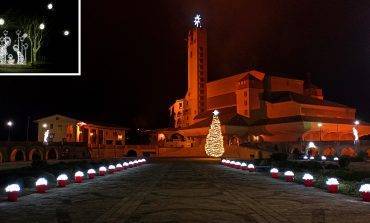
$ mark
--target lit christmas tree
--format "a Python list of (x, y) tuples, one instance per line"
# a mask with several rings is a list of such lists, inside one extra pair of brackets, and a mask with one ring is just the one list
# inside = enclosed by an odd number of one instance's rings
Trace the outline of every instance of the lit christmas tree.
[(206, 139), (205, 150), (207, 155), (213, 157), (221, 157), (224, 153), (223, 138), (221, 130), (221, 126), (220, 121), (218, 115), (219, 113), (216, 109), (213, 113), (213, 119), (210, 128), (209, 132)]

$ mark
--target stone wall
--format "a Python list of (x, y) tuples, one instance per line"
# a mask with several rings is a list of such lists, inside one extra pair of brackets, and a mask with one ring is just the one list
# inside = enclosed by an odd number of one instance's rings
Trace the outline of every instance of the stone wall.
[(55, 160), (82, 159), (86, 159), (90, 158), (89, 152), (87, 148), (86, 144), (78, 143), (54, 143), (47, 145), (37, 142), (0, 142), (0, 163), (3, 162), (31, 161), (38, 160)]

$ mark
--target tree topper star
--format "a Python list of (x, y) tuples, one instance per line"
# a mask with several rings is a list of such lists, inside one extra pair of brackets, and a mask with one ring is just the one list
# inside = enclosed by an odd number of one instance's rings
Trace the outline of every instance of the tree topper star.
[(198, 14), (197, 14), (194, 21), (195, 26), (199, 28), (200, 26), (201, 28), (201, 19), (202, 19), (200, 15)]

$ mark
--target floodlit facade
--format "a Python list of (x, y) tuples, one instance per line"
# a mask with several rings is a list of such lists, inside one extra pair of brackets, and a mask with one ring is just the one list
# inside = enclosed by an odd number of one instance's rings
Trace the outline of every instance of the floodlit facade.
[(57, 114), (39, 119), (35, 121), (38, 125), (38, 141), (46, 144), (55, 142), (78, 143), (86, 143), (93, 157), (95, 153), (111, 153), (114, 155), (102, 155), (96, 154), (96, 156), (107, 157), (116, 157), (119, 152), (124, 149), (125, 145), (126, 134), (127, 128), (111, 125), (87, 122)]
[(214, 110), (219, 110), (224, 138), (226, 145), (238, 145), (250, 143), (265, 143), (280, 144), (285, 142), (296, 143), (301, 148), (295, 148), (301, 150), (307, 147), (308, 142), (339, 142), (346, 141), (351, 142), (355, 141), (354, 127), (360, 137), (370, 134), (370, 125), (362, 121), (356, 123), (356, 109), (334, 102), (326, 100), (322, 89), (312, 84), (309, 77), (304, 80), (297, 78), (292, 75), (270, 74), (256, 70), (251, 70), (221, 79), (209, 82), (207, 78), (207, 33), (205, 28), (195, 27), (190, 30), (188, 37), (188, 89), (184, 98), (176, 101), (170, 108), (174, 129), (161, 130), (158, 134), (162, 134), (161, 144), (172, 143), (172, 137), (176, 134), (178, 139), (178, 134), (182, 136), (183, 147), (195, 147), (204, 148), (204, 140), (208, 132)]

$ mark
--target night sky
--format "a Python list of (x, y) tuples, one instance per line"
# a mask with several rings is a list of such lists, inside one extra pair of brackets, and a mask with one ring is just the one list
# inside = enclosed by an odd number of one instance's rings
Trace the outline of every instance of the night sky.
[(370, 2), (366, 0), (347, 1), (333, 0), (318, 1), (274, 0), (257, 1), (247, 0), (157, 0), (153, 1), (85, 0), (82, 4), (82, 77), (57, 77), (1, 78), (0, 97), (0, 120), (5, 126), (0, 128), (1, 139), (6, 139), (7, 131), (4, 122), (10, 118), (15, 121), (13, 137), (20, 140), (24, 139), (27, 116), (32, 120), (50, 114), (59, 113), (86, 120), (119, 124), (128, 127), (158, 128), (169, 126), (168, 107), (176, 99), (185, 96), (187, 82), (186, 39), (188, 30), (192, 25), (194, 15), (199, 12), (205, 20), (203, 25), (208, 31), (209, 69), (209, 80), (214, 80), (254, 68), (269, 73), (290, 74), (303, 78), (310, 72), (314, 83), (323, 88), (326, 99), (341, 103), (357, 108), (359, 119), (370, 121), (370, 77)]

